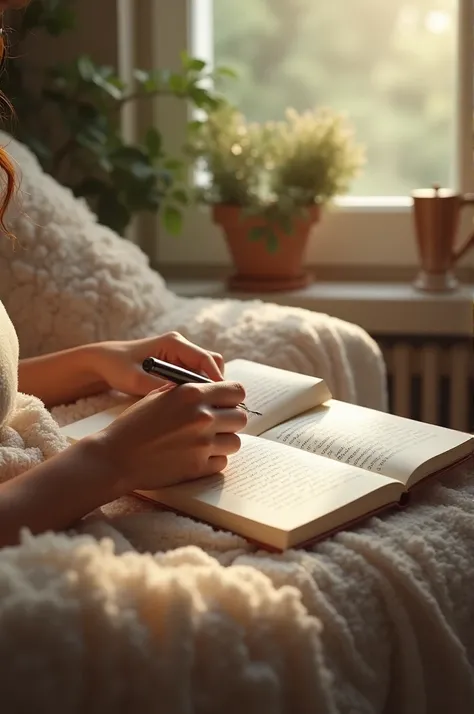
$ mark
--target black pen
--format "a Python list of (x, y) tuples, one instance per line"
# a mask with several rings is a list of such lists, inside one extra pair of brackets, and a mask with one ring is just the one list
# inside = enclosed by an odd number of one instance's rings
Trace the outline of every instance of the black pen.
[[(207, 377), (178, 366), (153, 357), (148, 357), (142, 362), (142, 367), (145, 372), (156, 375), (177, 385), (181, 385), (189, 383), (199, 383), (204, 384), (209, 383), (213, 383), (213, 380)], [(241, 403), (238, 406), (251, 414), (262, 416), (260, 412), (250, 410), (245, 404)]]

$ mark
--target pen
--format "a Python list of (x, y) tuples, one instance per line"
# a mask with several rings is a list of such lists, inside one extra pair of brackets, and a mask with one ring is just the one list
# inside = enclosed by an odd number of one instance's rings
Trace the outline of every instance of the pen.
[[(148, 357), (142, 362), (142, 367), (144, 371), (150, 374), (154, 374), (177, 385), (181, 385), (189, 383), (213, 383), (213, 381), (209, 378), (181, 367), (153, 357)], [(250, 414), (262, 416), (260, 412), (250, 410), (244, 403), (237, 405)]]

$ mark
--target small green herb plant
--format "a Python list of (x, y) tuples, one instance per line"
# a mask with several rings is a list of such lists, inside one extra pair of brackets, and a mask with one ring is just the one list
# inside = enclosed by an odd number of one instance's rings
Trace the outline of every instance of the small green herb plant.
[(75, 0), (32, 0), (10, 35), (11, 46), (3, 79), (2, 89), (12, 102), (17, 119), (12, 130), (36, 155), (45, 170), (62, 183), (70, 187), (75, 195), (86, 199), (101, 221), (122, 235), (134, 216), (143, 212), (159, 212), (168, 232), (178, 234), (181, 228), (183, 207), (189, 202), (186, 163), (167, 153), (160, 130), (151, 125), (137, 144), (126, 143), (121, 130), (121, 113), (127, 104), (169, 95), (187, 103), (192, 107), (213, 113), (221, 101), (210, 80), (231, 72), (223, 68), (211, 73), (205, 62), (182, 53), (180, 70), (176, 72), (164, 70), (149, 71), (138, 69), (134, 72), (133, 86), (126, 86), (113, 67), (98, 65), (90, 56), (81, 56), (71, 62), (41, 69), (31, 66), (21, 45), (31, 32), (45, 31), (52, 39), (76, 27)]
[(295, 217), (305, 215), (311, 206), (329, 204), (335, 197), (346, 193), (364, 163), (364, 150), (355, 140), (353, 128), (345, 116), (325, 108), (301, 113), (289, 108), (283, 121), (256, 123), (248, 122), (238, 110), (230, 104), (222, 102), (210, 111), (202, 122), (193, 124), (188, 149), (191, 156), (204, 170), (207, 181), (198, 189), (198, 199), (206, 203), (242, 206), (242, 215), (258, 215), (265, 218), (265, 224), (255, 227), (250, 233), (249, 240), (266, 240), (268, 249), (273, 252), (278, 246), (275, 226), (290, 234)]

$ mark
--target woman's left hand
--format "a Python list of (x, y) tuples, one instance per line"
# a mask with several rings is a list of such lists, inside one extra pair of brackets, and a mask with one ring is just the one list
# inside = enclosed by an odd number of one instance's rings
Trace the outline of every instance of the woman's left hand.
[(224, 359), (220, 354), (206, 350), (192, 343), (177, 332), (170, 332), (160, 336), (132, 341), (112, 341), (100, 343), (94, 346), (94, 369), (100, 380), (110, 388), (130, 395), (143, 396), (167, 383), (163, 379), (143, 372), (142, 363), (146, 357), (152, 356), (199, 373), (204, 374), (214, 381), (223, 380)]

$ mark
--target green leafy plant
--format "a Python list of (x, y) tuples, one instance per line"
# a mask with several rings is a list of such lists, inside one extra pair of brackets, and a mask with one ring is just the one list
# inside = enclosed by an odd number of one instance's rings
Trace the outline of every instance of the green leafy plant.
[(40, 70), (28, 64), (27, 54), (20, 47), (32, 31), (43, 30), (53, 38), (72, 29), (76, 21), (74, 0), (33, 0), (21, 17), (20, 24), (11, 34), (13, 45), (4, 77), (3, 88), (13, 105), (18, 119), (14, 128), (16, 135), (33, 150), (46, 171), (71, 188), (76, 196), (84, 197), (98, 216), (99, 221), (123, 234), (133, 216), (142, 212), (159, 212), (168, 231), (175, 235), (181, 230), (182, 208), (189, 202), (189, 193), (186, 183), (186, 162), (168, 154), (159, 130), (151, 125), (137, 144), (126, 143), (121, 128), (121, 114), (127, 104), (149, 100), (158, 96), (171, 97), (189, 103), (191, 107), (213, 112), (221, 100), (208, 81), (228, 72), (222, 68), (211, 74), (205, 62), (181, 53), (181, 69), (176, 72), (165, 70), (148, 71), (140, 69), (135, 70), (133, 86), (126, 86), (113, 67), (98, 65), (90, 56), (81, 56), (68, 64), (60, 64)]
[(222, 103), (209, 112), (205, 120), (192, 126), (188, 149), (189, 153), (205, 171), (206, 183), (199, 188), (198, 199), (207, 203), (241, 206), (244, 214), (260, 215), (266, 218), (266, 227), (256, 227), (248, 237), (252, 240), (266, 239), (269, 250), (275, 250), (278, 246), (272, 226), (278, 225), (289, 234), (296, 216), (305, 214), (310, 206), (327, 204), (335, 197), (344, 194), (364, 163), (364, 150), (356, 143), (353, 130), (346, 117), (328, 109), (318, 109), (300, 114), (292, 108), (287, 110), (285, 120), (277, 122), (249, 123), (239, 111), (228, 103)]

